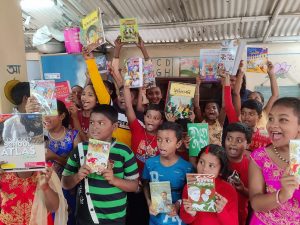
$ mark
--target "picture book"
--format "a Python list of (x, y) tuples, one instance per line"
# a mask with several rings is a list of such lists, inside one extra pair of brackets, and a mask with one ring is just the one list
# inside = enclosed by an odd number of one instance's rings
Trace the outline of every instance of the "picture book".
[(40, 113), (44, 115), (56, 115), (58, 114), (57, 109), (57, 105), (55, 81), (53, 80), (31, 80), (30, 83), (30, 95), (35, 97), (39, 103), (41, 107)]
[(138, 88), (143, 86), (143, 59), (141, 58), (131, 58), (127, 61), (126, 68), (127, 66), (127, 71), (125, 74), (124, 81), (125, 79), (125, 85), (130, 87), (131, 88)]
[(193, 105), (193, 99), (195, 94), (196, 86), (195, 84), (185, 83), (174, 82), (170, 81), (168, 87), (167, 97), (166, 100), (165, 111), (167, 114), (171, 114), (175, 116), (177, 118), (188, 118), (191, 109)]
[(156, 87), (156, 76), (154, 72), (154, 65), (150, 62), (145, 62), (144, 66), (143, 75), (143, 87), (147, 89), (154, 87)]
[(197, 211), (208, 212), (216, 212), (215, 199), (215, 180), (214, 175), (210, 174), (186, 174), (187, 178), (188, 196), (189, 198), (192, 202), (192, 206), (193, 210)]
[(0, 160), (8, 162), (0, 167), (8, 172), (17, 172), (32, 171), (41, 170), (45, 169), (45, 152), (43, 131), (43, 127), (42, 114), (33, 113), (35, 114), (0, 114), (0, 131), (1, 135), (0, 142)]
[(179, 71), (180, 77), (194, 77), (199, 76), (200, 72), (199, 65), (199, 59), (197, 58), (180, 58), (180, 73)]
[(128, 43), (133, 42), (137, 43), (138, 41), (138, 34), (139, 36), (137, 20), (136, 18), (123, 18), (125, 19), (120, 19), (120, 30), (121, 42), (126, 42)]
[(56, 96), (57, 100), (63, 101), (65, 105), (68, 109), (72, 104), (72, 103), (69, 97), (71, 92), (71, 89), (69, 81), (64, 81), (60, 82), (55, 82), (56, 92)]
[(163, 182), (151, 182), (149, 183), (150, 187), (151, 201), (153, 207), (156, 211), (158, 213), (167, 213), (171, 212), (173, 206), (172, 203), (172, 199), (170, 183), (169, 181), (165, 181)]
[(252, 47), (248, 47), (247, 50), (247, 72), (260, 73), (267, 73), (267, 69), (268, 53), (268, 49), (266, 48), (260, 48)]
[(92, 51), (98, 47), (106, 42), (104, 32), (101, 13), (100, 9), (98, 8), (97, 10), (93, 11), (81, 20), (80, 25), (80, 39), (83, 46), (88, 48), (88, 51)]
[(108, 164), (109, 155), (110, 149), (111, 144), (108, 142), (106, 142), (94, 139), (89, 139), (88, 149), (86, 157), (86, 165), (88, 165), (91, 169), (93, 173), (96, 173), (101, 174), (103, 170), (107, 168)]
[(300, 140), (290, 140), (289, 148), (290, 152), (290, 168), (293, 175), (297, 176), (299, 183), (300, 181)]
[(217, 72), (218, 68), (219, 56), (220, 50), (218, 49), (200, 49), (200, 57), (199, 61), (200, 73), (201, 80), (202, 79), (206, 81), (218, 81)]
[(235, 62), (237, 50), (238, 47), (237, 40), (232, 40), (230, 44), (231, 45), (224, 45), (220, 50), (219, 55), (218, 68), (225, 70), (223, 71), (232, 75), (233, 73), (233, 69)]
[(232, 75), (236, 75), (239, 68), (240, 62), (242, 59), (243, 53), (245, 49), (246, 45), (246, 41), (244, 40), (238, 40), (238, 46), (236, 52), (235, 60), (233, 68)]
[(209, 133), (208, 124), (206, 123), (189, 123), (187, 124), (188, 130), (188, 135), (190, 138), (189, 150), (190, 154), (194, 156), (194, 155), (197, 156), (201, 149), (209, 144)]

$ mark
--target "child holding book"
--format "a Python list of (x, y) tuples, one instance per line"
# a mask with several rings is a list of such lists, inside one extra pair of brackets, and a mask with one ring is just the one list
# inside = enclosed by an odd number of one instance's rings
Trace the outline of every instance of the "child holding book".
[(238, 203), (237, 194), (234, 188), (230, 184), (226, 182), (228, 174), (228, 160), (225, 151), (221, 146), (210, 144), (201, 150), (198, 156), (197, 169), (197, 173), (202, 174), (210, 174), (214, 175), (215, 179), (216, 200), (215, 204), (217, 212), (202, 212), (193, 210), (192, 201), (188, 198), (187, 185), (184, 187), (182, 196), (183, 202), (180, 209), (180, 217), (184, 223), (194, 225), (206, 224), (213, 225), (223, 225), (227, 224), (234, 225), (238, 225)]
[(300, 218), (300, 192), (299, 183), (295, 175), (291, 175), (289, 161), (289, 141), (292, 139), (300, 139), (300, 100), (292, 97), (285, 97), (277, 100), (273, 105), (269, 114), (269, 119), (267, 125), (267, 130), (271, 138), (272, 145), (260, 148), (252, 152), (249, 168), (249, 192), (251, 205), (254, 211), (250, 224), (253, 225), (261, 225), (266, 224), (270, 225), (291, 224), (299, 224)]
[[(148, 204), (150, 215), (150, 220), (149, 224), (163, 224), (178, 225), (183, 224), (181, 220), (178, 215), (178, 211), (180, 206), (181, 198), (181, 193), (184, 186), (185, 182), (186, 173), (189, 173), (193, 171), (192, 164), (184, 160), (176, 154), (176, 150), (181, 146), (182, 142), (182, 131), (180, 125), (173, 122), (164, 122), (158, 129), (157, 136), (158, 148), (160, 152), (160, 155), (150, 158), (146, 161), (145, 166), (143, 172), (143, 179), (144, 193)], [(152, 206), (149, 186), (149, 182), (159, 182), (162, 181), (170, 181), (171, 188), (172, 202), (173, 204), (171, 212), (167, 214), (165, 213), (159, 213), (153, 209), (153, 204)]]
[(126, 192), (133, 192), (137, 190), (138, 186), (138, 170), (134, 155), (130, 148), (121, 143), (115, 141), (112, 136), (113, 132), (118, 126), (118, 113), (112, 106), (103, 104), (95, 107), (91, 113), (89, 131), (89, 136), (94, 139), (109, 142), (111, 142), (109, 157), (110, 162), (108, 168), (103, 171), (102, 174), (92, 173), (90, 167), (85, 164), (85, 158), (88, 148), (88, 143), (80, 143), (71, 153), (63, 172), (62, 184), (65, 189), (71, 189), (78, 184), (78, 200), (76, 217), (77, 225), (108, 224), (112, 224), (121, 225), (125, 224), (126, 208), (127, 201), (126, 196)]

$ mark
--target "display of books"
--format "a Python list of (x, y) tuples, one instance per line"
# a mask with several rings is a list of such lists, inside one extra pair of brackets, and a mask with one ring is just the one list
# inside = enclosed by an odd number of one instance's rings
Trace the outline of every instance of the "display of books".
[(43, 131), (43, 127), (42, 114), (0, 114), (0, 131), (1, 135), (0, 144), (0, 160), (8, 162), (0, 167), (8, 172), (15, 172), (32, 171), (41, 170), (45, 169), (45, 152)]
[(177, 118), (188, 118), (191, 110), (193, 106), (193, 100), (195, 93), (196, 86), (195, 84), (174, 82), (170, 81), (168, 87), (168, 91), (166, 100), (165, 111), (167, 114), (171, 114), (175, 116)]
[(38, 102), (39, 103), (41, 108), (40, 111), (43, 115), (56, 115), (58, 114), (57, 109), (57, 105), (55, 81), (53, 80), (31, 80), (30, 83), (30, 95), (35, 97)]
[(300, 140), (290, 140), (289, 148), (290, 154), (290, 169), (293, 175), (297, 176), (299, 183), (300, 181)]
[(220, 50), (218, 49), (200, 49), (200, 66), (199, 64), (200, 70), (200, 78), (206, 81), (218, 81), (217, 71), (218, 71), (219, 56)]
[(216, 212), (215, 199), (215, 180), (214, 175), (210, 174), (186, 174), (187, 178), (188, 196), (189, 198), (192, 202), (192, 206), (193, 210), (197, 211), (208, 212)]
[(179, 71), (180, 77), (186, 76), (189, 77), (194, 77), (199, 76), (200, 72), (199, 65), (199, 58), (180, 58), (180, 73)]
[(156, 79), (155, 81), (156, 76), (154, 72), (154, 65), (150, 62), (145, 62), (143, 73), (143, 84), (144, 88), (148, 89), (154, 87), (156, 87)]
[(64, 102), (65, 106), (68, 108), (73, 104), (70, 99), (71, 88), (70, 85), (69, 81), (63, 81), (61, 82), (55, 82), (56, 92), (56, 96), (57, 100)]
[(260, 73), (267, 73), (267, 69), (268, 53), (268, 49), (266, 48), (262, 48), (248, 47), (247, 50), (247, 72)]
[(130, 58), (127, 62), (127, 71), (125, 74), (124, 81), (125, 79), (125, 85), (130, 87), (131, 88), (138, 88), (143, 86), (143, 59), (141, 58)]
[(201, 149), (209, 144), (209, 133), (208, 124), (206, 123), (189, 123), (187, 124), (188, 130), (188, 136), (190, 137), (190, 141), (189, 148), (190, 155), (194, 156), (198, 156), (199, 153)]
[(123, 18), (125, 19), (120, 19), (120, 30), (121, 42), (125, 42), (130, 43), (128, 42), (133, 42), (137, 43), (138, 41), (138, 34), (139, 36), (137, 20), (136, 18)]
[(164, 181), (166, 182), (150, 182), (149, 184), (150, 186), (151, 202), (153, 209), (158, 213), (167, 213), (171, 212), (173, 206), (172, 203), (172, 199), (170, 183), (169, 181)]
[(86, 164), (90, 167), (92, 172), (100, 174), (104, 171), (103, 170), (107, 168), (108, 164), (109, 155), (110, 149), (111, 144), (108, 142), (106, 142), (94, 139), (89, 139), (88, 149), (86, 157)]

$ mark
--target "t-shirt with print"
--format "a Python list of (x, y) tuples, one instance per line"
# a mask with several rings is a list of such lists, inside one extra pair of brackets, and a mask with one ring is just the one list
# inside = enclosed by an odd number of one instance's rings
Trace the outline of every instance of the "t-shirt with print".
[(266, 129), (259, 128), (258, 127), (254, 133), (253, 133), (251, 142), (249, 146), (249, 149), (251, 152), (257, 149), (262, 147), (266, 147), (267, 145), (271, 144), (271, 140)]
[[(99, 221), (99, 224), (108, 225), (121, 225), (125, 224), (126, 209), (127, 201), (127, 196), (126, 192), (116, 187), (109, 184), (102, 176), (95, 173), (92, 173), (80, 182), (78, 186), (77, 199), (77, 205), (76, 220), (78, 225), (97, 224), (95, 221)], [(138, 171), (136, 161), (133, 152), (125, 145), (114, 141), (110, 149), (109, 160), (114, 163), (113, 168), (114, 176), (123, 179), (133, 180), (138, 178)], [(88, 143), (79, 143), (77, 148), (72, 151), (63, 172), (63, 176), (69, 176), (77, 173), (80, 167), (84, 163), (88, 148)]]
[[(143, 179), (152, 182), (170, 181), (171, 188), (172, 202), (175, 203), (179, 199), (181, 199), (182, 190), (186, 182), (186, 174), (192, 172), (193, 168), (192, 164), (186, 161), (179, 157), (176, 163), (171, 166), (167, 167), (161, 164), (160, 159), (160, 155), (147, 159), (143, 172)], [(164, 213), (161, 213), (156, 216), (150, 215), (150, 225), (162, 224), (167, 225), (184, 225), (184, 224), (178, 215), (171, 217)]]

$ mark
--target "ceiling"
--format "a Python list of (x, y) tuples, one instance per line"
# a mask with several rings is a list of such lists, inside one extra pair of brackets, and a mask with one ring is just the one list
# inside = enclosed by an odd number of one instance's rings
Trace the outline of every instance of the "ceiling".
[[(61, 30), (66, 26), (71, 25), (78, 25), (81, 18), (98, 7), (102, 10), (103, 22), (106, 38), (109, 43), (112, 43), (119, 33), (119, 18), (136, 17), (138, 21), (140, 34), (147, 43), (154, 44), (183, 42), (188, 43), (203, 42), (212, 43), (219, 42), (226, 39), (234, 39), (238, 38), (245, 39), (249, 42), (289, 42), (300, 41), (300, 0), (52, 0), (56, 3), (54, 7), (46, 9), (38, 9), (32, 8), (22, 12), (24, 27), (25, 41), (27, 50), (32, 49), (31, 42), (32, 36), (35, 31), (43, 25), (47, 25), (55, 27)], [(30, 16), (30, 21), (28, 25), (28, 16)]]

